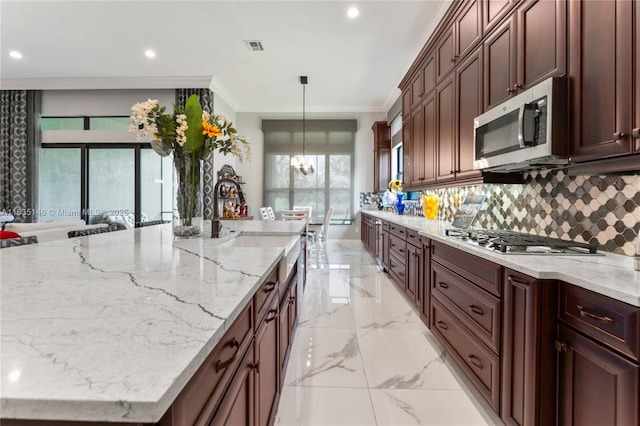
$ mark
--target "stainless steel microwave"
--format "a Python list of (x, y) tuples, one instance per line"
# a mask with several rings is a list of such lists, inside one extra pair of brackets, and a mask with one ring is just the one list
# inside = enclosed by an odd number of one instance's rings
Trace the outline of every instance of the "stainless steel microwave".
[(567, 152), (568, 139), (567, 134), (567, 82), (565, 77), (554, 77), (546, 80), (508, 100), (474, 119), (474, 169), (502, 172), (519, 171), (544, 167), (551, 165), (555, 166), (568, 163)]

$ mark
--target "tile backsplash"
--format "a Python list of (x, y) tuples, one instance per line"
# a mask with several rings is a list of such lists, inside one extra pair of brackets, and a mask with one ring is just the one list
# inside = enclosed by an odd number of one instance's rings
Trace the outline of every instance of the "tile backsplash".
[[(525, 184), (490, 184), (447, 188), (425, 191), (440, 196), (440, 208), (437, 219), (451, 222), (455, 213), (467, 194), (487, 194), (484, 208), (472, 226), (491, 229), (508, 229), (581, 242), (597, 241), (600, 250), (631, 256), (635, 254), (635, 242), (640, 232), (640, 174), (596, 176), (567, 176), (563, 170), (529, 172), (525, 174)], [(416, 207), (415, 214), (421, 214), (422, 210)]]

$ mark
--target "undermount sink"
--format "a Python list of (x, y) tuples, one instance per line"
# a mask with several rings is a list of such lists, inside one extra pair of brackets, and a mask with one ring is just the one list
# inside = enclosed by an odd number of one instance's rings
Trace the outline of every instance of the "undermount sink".
[(269, 248), (284, 247), (284, 254), (279, 264), (279, 278), (280, 282), (284, 282), (290, 273), (297, 261), (301, 247), (299, 236), (292, 235), (284, 236), (244, 236), (240, 235), (224, 243), (225, 246), (236, 247), (260, 247)]

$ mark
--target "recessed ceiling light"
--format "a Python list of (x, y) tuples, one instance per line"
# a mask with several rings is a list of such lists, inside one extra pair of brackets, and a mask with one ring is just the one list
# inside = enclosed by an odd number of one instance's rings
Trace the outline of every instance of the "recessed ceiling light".
[(355, 7), (351, 7), (347, 12), (347, 15), (351, 18), (356, 18), (359, 14), (359, 10)]
[(15, 59), (19, 59), (23, 58), (23, 55), (18, 51), (13, 50), (9, 52), (9, 54), (10, 56)]
[(154, 58), (156, 55), (155, 51), (151, 50), (152, 49), (148, 49), (144, 51), (146, 57), (150, 58)]

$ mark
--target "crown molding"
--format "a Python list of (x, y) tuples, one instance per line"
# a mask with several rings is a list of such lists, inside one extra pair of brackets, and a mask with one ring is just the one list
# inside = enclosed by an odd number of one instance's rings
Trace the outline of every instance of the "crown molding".
[(73, 78), (18, 78), (4, 79), (0, 80), (0, 88), (7, 90), (75, 90), (108, 89), (154, 89), (197, 88), (205, 88), (209, 87), (211, 80), (211, 76), (189, 76), (185, 77), (95, 77)]

